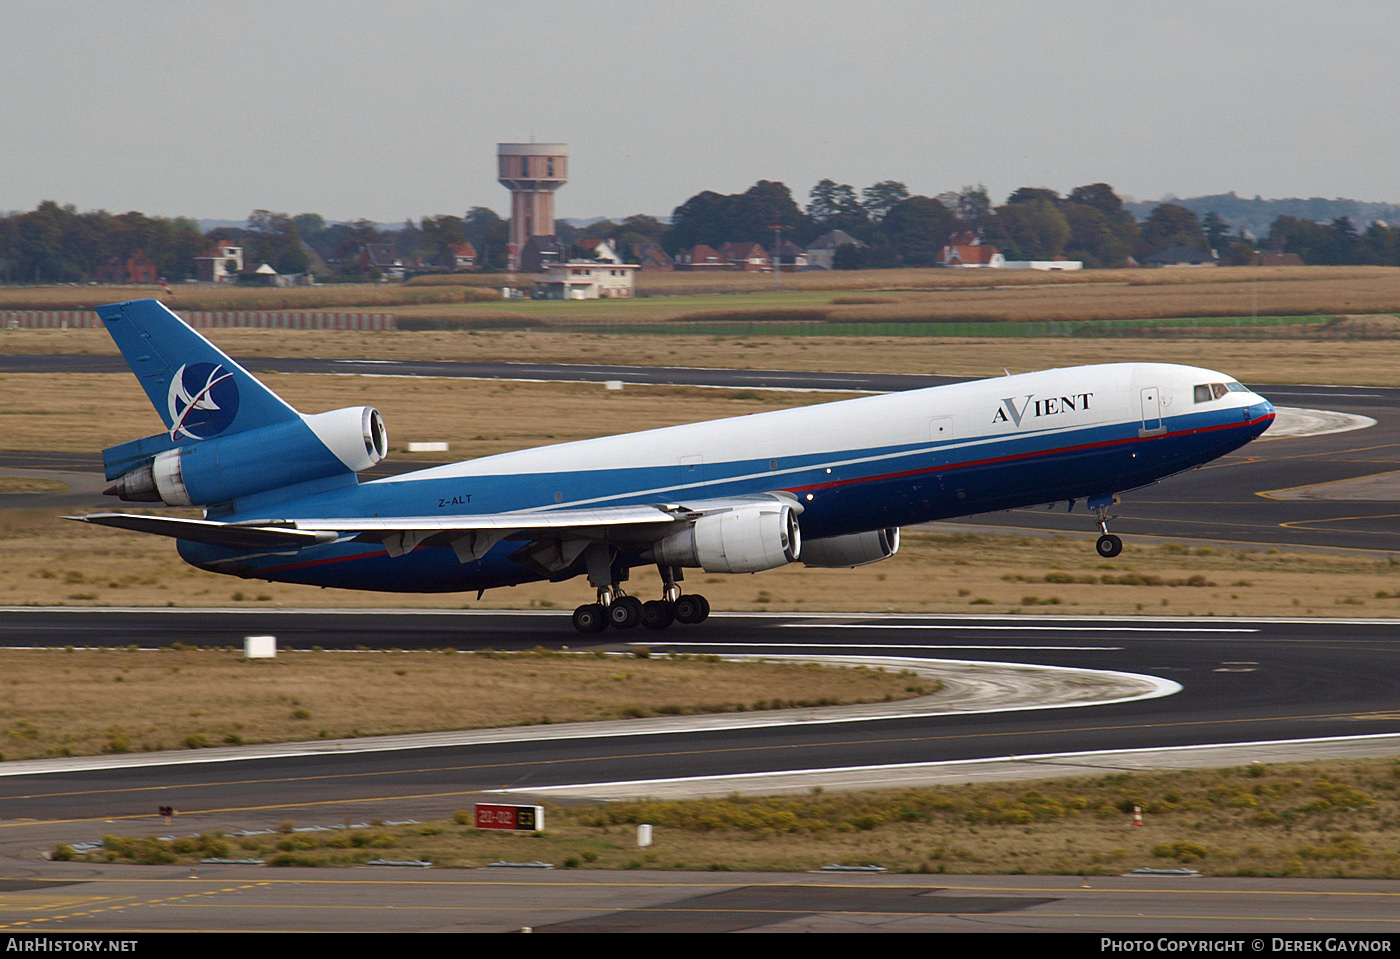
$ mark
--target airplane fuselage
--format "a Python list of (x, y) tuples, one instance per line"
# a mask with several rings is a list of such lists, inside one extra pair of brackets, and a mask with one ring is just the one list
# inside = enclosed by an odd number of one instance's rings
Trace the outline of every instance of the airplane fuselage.
[[(1215, 371), (1168, 364), (1106, 364), (1030, 373), (581, 441), (496, 455), (365, 483), (246, 497), (208, 515), (225, 522), (264, 519), (454, 516), (695, 501), (778, 492), (799, 506), (803, 541), (1045, 503), (1110, 496), (1211, 461), (1265, 432), (1275, 415), (1269, 402)], [(180, 540), (180, 554), (197, 567), (254, 578), (326, 586), (397, 591), (477, 590), (541, 579), (565, 580), (584, 571), (579, 562), (544, 575), (511, 559), (522, 543), (507, 538), (479, 557), (463, 563), (451, 547), (425, 546), (392, 556), (383, 545), (344, 541), (287, 552), (245, 552)], [(624, 547), (619, 560), (625, 566), (651, 562)]]

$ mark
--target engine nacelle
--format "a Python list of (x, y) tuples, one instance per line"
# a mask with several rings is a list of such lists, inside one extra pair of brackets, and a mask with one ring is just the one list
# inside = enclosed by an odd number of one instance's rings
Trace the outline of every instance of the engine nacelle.
[(830, 568), (849, 568), (881, 561), (894, 555), (899, 547), (900, 532), (898, 526), (865, 532), (810, 540), (803, 544), (801, 560), (807, 567)]
[(305, 416), (230, 435), (194, 442), (157, 454), (151, 461), (117, 479), (106, 492), (127, 501), (162, 502), (172, 506), (205, 506), (300, 483), (368, 469), (382, 460), (387, 450), (387, 435), (381, 415), (371, 407), (358, 407)]
[(796, 561), (802, 553), (801, 537), (796, 512), (788, 505), (773, 502), (702, 516), (684, 531), (671, 534), (653, 548), (654, 561), (661, 565), (702, 568), (708, 572), (755, 572), (775, 568)]

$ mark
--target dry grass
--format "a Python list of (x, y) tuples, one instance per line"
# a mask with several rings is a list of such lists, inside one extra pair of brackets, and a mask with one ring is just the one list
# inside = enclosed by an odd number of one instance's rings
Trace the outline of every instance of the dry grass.
[[(1105, 270), (1050, 274), (1037, 271), (913, 270), (796, 273), (783, 278), (783, 292), (775, 293), (771, 274), (639, 274), (638, 297), (631, 300), (568, 302), (538, 301), (482, 302), (501, 277), (472, 277), (473, 283), (362, 284), (282, 289), (181, 286), (165, 300), (176, 309), (209, 310), (344, 309), (363, 307), (411, 318), (499, 320), (534, 318), (548, 322), (655, 323), (723, 313), (756, 320), (781, 318), (786, 310), (806, 310), (806, 318), (864, 322), (897, 322), (980, 319), (1012, 322), (1030, 320), (1096, 320), (1205, 316), (1360, 314), (1400, 312), (1400, 267), (1272, 267), (1193, 270)], [(156, 294), (156, 288), (76, 287), (0, 287), (0, 309), (81, 309), (112, 301)], [(829, 296), (842, 291), (880, 291), (880, 297)]]
[[(1370, 340), (1170, 339), (1051, 338), (817, 337), (770, 334), (737, 337), (486, 330), (370, 333), (228, 329), (209, 331), (211, 339), (235, 356), (355, 358), (377, 359), (596, 363), (753, 369), (866, 370), (972, 376), (1000, 376), (1004, 366), (1016, 372), (1103, 362), (1150, 360), (1212, 366), (1248, 382), (1392, 385), (1400, 381), (1400, 351)], [(115, 355), (115, 348), (104, 330), (0, 330), (0, 353)], [(368, 387), (376, 402), (395, 388), (388, 384)], [(1340, 329), (1361, 321), (1347, 318)], [(1381, 318), (1368, 318), (1367, 325), (1382, 323)], [(0, 417), (9, 408), (0, 400)]]
[(734, 663), (711, 657), (651, 657), (535, 652), (283, 652), (274, 660), (245, 660), (240, 651), (180, 649), (0, 649), (0, 758), (8, 760), (367, 736), (464, 729), (888, 701), (937, 692), (938, 682), (909, 673), (791, 664)]
[(363, 312), (394, 312), (389, 307), (411, 304), (469, 302), (483, 298), (477, 288), (413, 286), (398, 284), (338, 284), (313, 287), (270, 288), (215, 285), (181, 285), (173, 287), (173, 294), (166, 294), (159, 286), (70, 286), (48, 287), (0, 286), (0, 310), (79, 310), (131, 299), (157, 298), (174, 310), (216, 311), (221, 310), (346, 310), (361, 308)]
[[(785, 797), (547, 806), (544, 834), (502, 835), (475, 829), (467, 809), (450, 820), (395, 828), (378, 826), (318, 833), (290, 833), (242, 837), (214, 834), (181, 845), (115, 838), (87, 857), (96, 861), (192, 862), (216, 849), (221, 855), (255, 856), (276, 865), (351, 865), (374, 858), (421, 859), (441, 866), (476, 867), (495, 861), (546, 861), (565, 868), (636, 868), (799, 872), (830, 864), (877, 864), (896, 872), (987, 874), (1117, 874), (1141, 867), (1196, 869), (1207, 875), (1400, 878), (1400, 765), (1383, 761), (1354, 761), (1071, 778), (944, 788)], [(654, 824), (654, 846), (636, 849), (636, 823)], [(1145, 808), (1145, 826), (1130, 824), (1133, 804)]]

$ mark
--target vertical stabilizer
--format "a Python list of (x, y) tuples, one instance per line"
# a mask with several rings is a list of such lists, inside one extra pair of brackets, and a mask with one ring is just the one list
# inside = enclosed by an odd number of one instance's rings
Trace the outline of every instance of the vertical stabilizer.
[(101, 306), (96, 311), (165, 424), (171, 446), (236, 433), (299, 418), (298, 412), (156, 299), (143, 299)]

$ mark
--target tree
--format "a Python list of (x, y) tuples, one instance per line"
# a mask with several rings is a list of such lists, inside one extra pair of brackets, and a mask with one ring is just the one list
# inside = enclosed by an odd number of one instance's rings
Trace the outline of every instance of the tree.
[(1216, 212), (1212, 210), (1206, 213), (1202, 224), (1204, 236), (1210, 249), (1215, 250), (1221, 249), (1230, 230), (1229, 224)]
[(932, 266), (937, 264), (939, 254), (958, 225), (957, 217), (936, 199), (924, 196), (912, 196), (894, 205), (884, 218), (883, 225), (888, 235), (890, 244), (905, 266)]
[(1000, 247), (1008, 259), (1047, 260), (1062, 255), (1071, 235), (1070, 225), (1064, 213), (1050, 200), (1042, 196), (1006, 203), (996, 209), (987, 226), (988, 237)]
[(1111, 217), (1123, 210), (1123, 204), (1110, 185), (1102, 182), (1078, 187), (1071, 191), (1067, 199), (1068, 203), (1081, 204), (1096, 209), (1106, 216)]
[(905, 184), (899, 181), (888, 180), (875, 183), (863, 190), (861, 196), (861, 203), (869, 219), (881, 223), (896, 204), (910, 197), (909, 190)]
[(1047, 188), (1020, 187), (1007, 198), (1006, 205), (1044, 201), (1054, 205), (1059, 204), (1062, 198), (1058, 192)]
[(1175, 246), (1186, 246), (1205, 251), (1209, 249), (1197, 215), (1192, 211), (1174, 203), (1163, 203), (1153, 209), (1143, 227), (1141, 237), (1146, 253), (1153, 253)]

